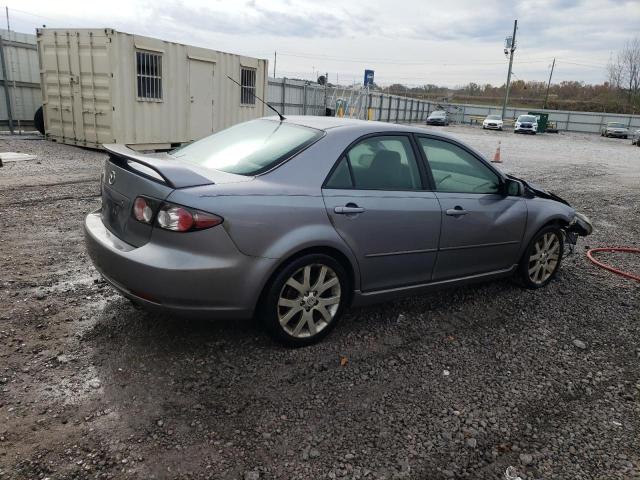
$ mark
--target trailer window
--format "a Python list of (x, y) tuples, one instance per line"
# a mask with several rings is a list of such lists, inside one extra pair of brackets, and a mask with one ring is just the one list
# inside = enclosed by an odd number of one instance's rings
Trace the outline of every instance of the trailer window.
[(255, 105), (256, 76), (256, 70), (252, 68), (247, 68), (241, 67), (241, 105)]
[(138, 100), (149, 101), (153, 101), (162, 100), (162, 55), (158, 54), (141, 51), (136, 51), (136, 66), (137, 94)]

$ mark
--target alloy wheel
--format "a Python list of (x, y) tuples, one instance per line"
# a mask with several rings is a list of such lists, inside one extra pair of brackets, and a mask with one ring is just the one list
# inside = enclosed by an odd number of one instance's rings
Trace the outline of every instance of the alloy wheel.
[(559, 263), (561, 242), (556, 233), (552, 232), (547, 232), (536, 241), (532, 252), (529, 258), (528, 269), (529, 278), (534, 284), (539, 285), (547, 281), (554, 273)]
[(284, 284), (279, 294), (277, 309), (279, 323), (284, 331), (295, 338), (308, 338), (316, 335), (323, 330), (332, 322), (339, 308), (341, 297), (341, 287), (339, 277), (331, 267), (321, 264), (311, 264), (298, 269)]

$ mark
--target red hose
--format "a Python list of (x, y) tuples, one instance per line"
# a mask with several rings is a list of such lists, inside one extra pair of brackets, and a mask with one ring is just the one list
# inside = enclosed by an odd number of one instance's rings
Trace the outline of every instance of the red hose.
[(606, 247), (604, 248), (597, 248), (589, 249), (586, 254), (588, 259), (593, 263), (598, 266), (612, 272), (627, 278), (640, 282), (640, 276), (629, 273), (615, 268), (611, 266), (601, 262), (595, 259), (592, 255), (592, 253), (601, 252), (618, 252), (633, 253), (640, 254), (640, 249), (636, 248), (622, 247)]

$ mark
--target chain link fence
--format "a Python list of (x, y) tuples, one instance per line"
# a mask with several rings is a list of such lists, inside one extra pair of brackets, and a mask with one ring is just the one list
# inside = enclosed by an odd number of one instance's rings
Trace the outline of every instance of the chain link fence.
[[(442, 109), (449, 111), (450, 123), (467, 124), (481, 123), (481, 119), (490, 114), (501, 114), (501, 106), (446, 103), (441, 103), (379, 92), (368, 92), (362, 89), (325, 87), (312, 82), (282, 78), (269, 78), (267, 101), (281, 110), (284, 115), (339, 115), (347, 117), (397, 123), (425, 122), (427, 117), (432, 111)], [(588, 133), (599, 133), (605, 124), (613, 121), (623, 123), (632, 129), (640, 129), (640, 116), (589, 112), (514, 108), (507, 108), (504, 120), (515, 119), (520, 115), (532, 112), (543, 112), (549, 114), (549, 122), (555, 122), (557, 130)]]

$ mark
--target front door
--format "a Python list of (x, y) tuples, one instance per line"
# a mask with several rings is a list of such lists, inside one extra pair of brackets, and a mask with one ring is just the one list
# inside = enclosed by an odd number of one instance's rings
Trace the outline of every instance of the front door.
[(190, 139), (197, 140), (212, 134), (214, 130), (214, 63), (193, 59), (189, 59), (189, 68), (190, 126)]
[(410, 138), (403, 135), (382, 135), (365, 138), (350, 149), (340, 161), (323, 187), (323, 195), (328, 214), (337, 232), (350, 247), (358, 260), (361, 276), (361, 291), (369, 291), (423, 283), (430, 281), (435, 262), (440, 231), (440, 207), (434, 193), (424, 189), (424, 175), (420, 170)]
[(518, 256), (526, 224), (527, 214), (526, 203), (522, 197), (504, 195), (501, 190), (501, 177), (489, 166), (470, 152), (455, 143), (440, 139), (420, 136), (418, 142), (425, 156), (432, 173), (437, 197), (442, 209), (442, 228), (437, 261), (433, 276), (434, 281), (508, 269), (519, 262)]

